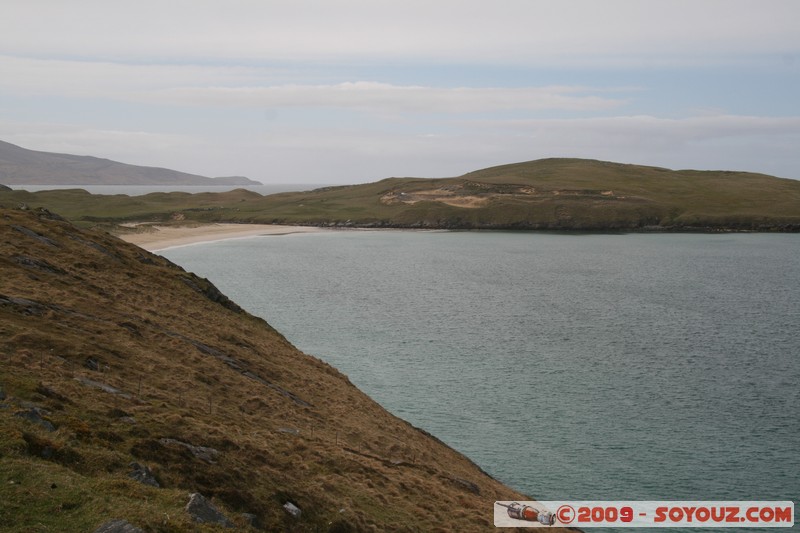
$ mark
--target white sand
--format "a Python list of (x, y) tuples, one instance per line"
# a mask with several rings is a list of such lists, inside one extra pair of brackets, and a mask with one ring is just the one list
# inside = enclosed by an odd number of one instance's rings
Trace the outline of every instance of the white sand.
[(224, 224), (220, 223), (194, 226), (150, 226), (152, 231), (119, 235), (120, 238), (130, 243), (135, 244), (151, 252), (179, 246), (237, 238), (265, 235), (285, 235), (295, 233), (304, 233), (326, 231), (322, 228), (307, 226), (294, 226), (251, 224)]

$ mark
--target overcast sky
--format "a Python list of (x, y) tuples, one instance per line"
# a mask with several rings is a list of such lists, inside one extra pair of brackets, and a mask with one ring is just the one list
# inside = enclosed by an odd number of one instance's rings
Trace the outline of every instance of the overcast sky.
[(99, 156), (134, 164), (166, 167), (208, 176), (243, 175), (265, 183), (360, 183), (395, 176), (446, 177), (494, 165), (551, 157), (581, 157), (678, 168), (749, 170), (800, 179), (800, 0), (405, 0), (1, 0), (0, 11), (0, 140), (39, 150)]

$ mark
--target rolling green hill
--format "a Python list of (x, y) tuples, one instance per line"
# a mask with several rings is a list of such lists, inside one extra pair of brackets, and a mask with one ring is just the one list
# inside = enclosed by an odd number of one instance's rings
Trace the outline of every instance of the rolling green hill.
[(547, 159), (482, 169), (453, 179), (391, 178), (373, 183), (263, 196), (243, 190), (214, 194), (152, 194), (140, 197), (90, 195), (82, 191), (0, 192), (0, 204), (13, 205), (18, 203), (46, 207), (80, 223), (116, 223), (126, 221), (152, 221), (247, 222), (367, 227), (521, 229), (593, 231), (625, 230), (642, 231), (733, 230), (800, 231), (800, 182), (747, 172), (674, 170), (581, 159)]
[[(99, 231), (82, 230), (45, 211), (0, 209), (0, 529), (7, 532), (92, 532), (102, 524), (119, 519), (147, 532), (224, 531), (223, 522), (242, 530), (339, 532), (356, 531), (492, 531), (493, 501), (529, 499), (491, 478), (465, 457), (433, 437), (385, 411), (330, 365), (300, 352), (261, 319), (251, 316), (219, 292), (212, 284), (155, 255)], [(199, 524), (186, 509), (190, 493), (203, 495), (226, 518)], [(287, 512), (288, 503), (300, 510), (299, 517)]]

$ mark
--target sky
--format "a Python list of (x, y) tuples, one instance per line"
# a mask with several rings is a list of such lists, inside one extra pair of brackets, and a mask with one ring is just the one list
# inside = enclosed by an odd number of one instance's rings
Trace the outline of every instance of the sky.
[(243, 175), (267, 184), (345, 184), (369, 182), (393, 176), (448, 177), (496, 165), (553, 157), (579, 157), (674, 168), (746, 170), (800, 180), (800, 0), (127, 0), (1, 0), (0, 11), (0, 140), (37, 150), (97, 156), (133, 164), (164, 167), (207, 176)]

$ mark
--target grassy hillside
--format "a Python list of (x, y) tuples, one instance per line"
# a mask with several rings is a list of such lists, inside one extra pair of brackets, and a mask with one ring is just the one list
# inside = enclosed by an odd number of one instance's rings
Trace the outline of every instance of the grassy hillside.
[(800, 231), (800, 181), (744, 172), (703, 171), (681, 171), (580, 159), (548, 159), (490, 168), (446, 179), (392, 178), (373, 183), (263, 196), (243, 190), (217, 194), (153, 194), (140, 197), (90, 195), (84, 191), (0, 192), (0, 204), (42, 206), (58, 212), (79, 223), (188, 220), (380, 227), (408, 227), (579, 230), (721, 230)]
[[(147, 531), (222, 531), (222, 526), (194, 523), (185, 509), (191, 492), (204, 494), (237, 528), (248, 531), (253, 523), (269, 531), (484, 531), (492, 529), (492, 503), (496, 500), (528, 499), (489, 477), (466, 458), (428, 434), (389, 414), (326, 363), (301, 353), (262, 320), (247, 314), (210, 284), (162, 258), (101, 232), (82, 230), (44, 211), (1, 209), (0, 216), (0, 519), (3, 531), (89, 532), (111, 519), (121, 519)], [(149, 470), (159, 487), (132, 479), (131, 473)], [(296, 519), (283, 508), (289, 502), (303, 513)]]

